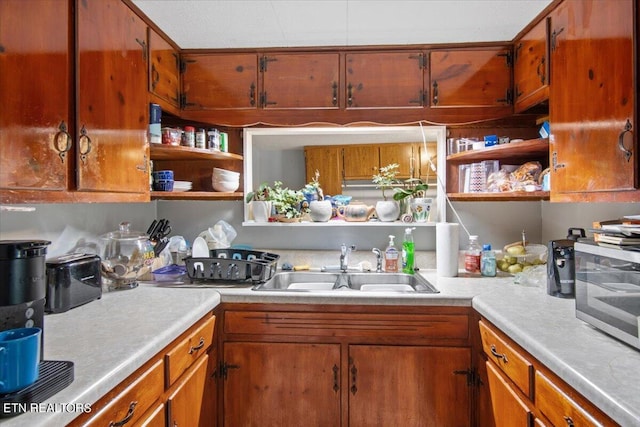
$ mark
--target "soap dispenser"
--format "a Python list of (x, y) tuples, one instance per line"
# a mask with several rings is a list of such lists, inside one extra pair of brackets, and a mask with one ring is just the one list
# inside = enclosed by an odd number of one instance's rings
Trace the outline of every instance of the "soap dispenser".
[(394, 244), (395, 235), (389, 235), (389, 243), (385, 251), (385, 263), (384, 272), (391, 272), (398, 273), (398, 263), (399, 253)]
[(403, 273), (410, 274), (414, 274), (414, 255), (415, 249), (412, 230), (416, 228), (406, 228), (405, 231), (404, 238), (402, 246), (402, 269)]

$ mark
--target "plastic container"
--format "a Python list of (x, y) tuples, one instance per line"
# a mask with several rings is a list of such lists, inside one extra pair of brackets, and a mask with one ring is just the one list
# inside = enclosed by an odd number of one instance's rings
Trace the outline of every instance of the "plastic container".
[(385, 251), (384, 258), (385, 258), (384, 271), (387, 272), (398, 272), (398, 265), (399, 253), (394, 244), (395, 235), (389, 235), (389, 243)]
[(481, 254), (482, 250), (478, 241), (478, 235), (469, 235), (469, 244), (464, 254), (464, 260), (465, 270), (470, 273), (480, 273), (480, 264)]
[(497, 269), (496, 262), (496, 256), (490, 244), (484, 244), (481, 256), (481, 272), (482, 276), (492, 277), (496, 276)]
[(402, 272), (408, 274), (414, 274), (414, 265), (415, 247), (412, 232), (413, 228), (406, 228), (405, 231), (402, 247)]

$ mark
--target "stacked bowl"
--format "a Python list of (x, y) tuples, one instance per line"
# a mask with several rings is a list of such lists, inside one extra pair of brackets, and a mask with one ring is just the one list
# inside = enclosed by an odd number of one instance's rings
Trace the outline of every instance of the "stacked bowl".
[(217, 168), (213, 168), (212, 183), (214, 190), (218, 192), (232, 192), (236, 191), (239, 187), (240, 183), (240, 173), (224, 169)]
[(162, 170), (158, 171), (153, 171), (153, 191), (173, 191), (174, 181), (174, 175), (173, 171), (169, 170)]

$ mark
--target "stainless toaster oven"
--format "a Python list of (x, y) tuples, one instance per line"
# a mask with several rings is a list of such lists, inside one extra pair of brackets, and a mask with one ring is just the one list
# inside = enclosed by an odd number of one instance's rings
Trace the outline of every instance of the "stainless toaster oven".
[(594, 243), (578, 242), (575, 245), (575, 271), (576, 313), (577, 317), (618, 339), (640, 350), (640, 252), (635, 250), (600, 246)]

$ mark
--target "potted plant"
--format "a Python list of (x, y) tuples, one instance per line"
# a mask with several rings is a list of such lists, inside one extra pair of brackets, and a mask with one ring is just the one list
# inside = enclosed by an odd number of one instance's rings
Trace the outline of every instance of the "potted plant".
[(303, 192), (300, 190), (292, 190), (286, 187), (283, 188), (281, 181), (275, 181), (273, 191), (273, 205), (277, 214), (277, 220), (281, 222), (294, 222), (299, 221), (303, 213), (303, 209), (301, 205), (302, 201), (305, 200)]
[(306, 199), (303, 203), (303, 207), (308, 207), (309, 215), (312, 221), (317, 222), (325, 222), (332, 218), (333, 210), (331, 200), (324, 200), (324, 194), (319, 182), (319, 177), (320, 175), (317, 169), (314, 176), (310, 182), (306, 184), (302, 191)]
[(269, 186), (267, 182), (263, 182), (257, 190), (247, 193), (245, 199), (246, 203), (250, 204), (254, 220), (257, 222), (268, 222), (270, 215), (271, 217), (272, 204), (274, 193), (274, 189)]
[(309, 202), (316, 200), (323, 200), (324, 196), (323, 191), (320, 184), (319, 179), (320, 174), (318, 170), (316, 170), (314, 176), (311, 181), (306, 184), (302, 190), (306, 200)]
[(404, 212), (411, 212), (414, 221), (419, 222), (425, 222), (429, 220), (430, 214), (430, 210), (432, 202), (432, 198), (426, 198), (426, 192), (429, 188), (428, 184), (417, 178), (412, 178), (404, 181), (404, 187), (400, 188), (396, 188), (393, 199), (403, 204), (401, 211)]
[(377, 186), (375, 187), (382, 190), (383, 200), (376, 203), (376, 214), (379, 220), (386, 222), (394, 221), (397, 219), (400, 212), (400, 205), (394, 200), (388, 200), (384, 190), (391, 189), (398, 182), (396, 178), (399, 166), (397, 163), (392, 163), (379, 169), (379, 173), (374, 175), (372, 181)]

